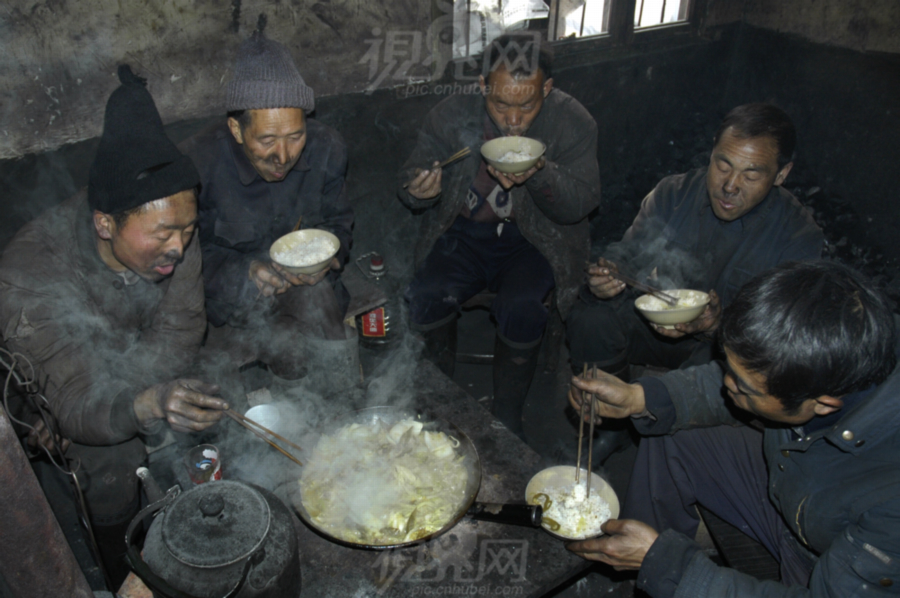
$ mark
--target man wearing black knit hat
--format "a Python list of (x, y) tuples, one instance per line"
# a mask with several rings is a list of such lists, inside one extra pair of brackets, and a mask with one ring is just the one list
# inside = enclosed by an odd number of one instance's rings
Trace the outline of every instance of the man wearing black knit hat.
[[(284, 389), (299, 385), (324, 394), (343, 389), (359, 376), (356, 332), (342, 322), (350, 298), (337, 275), (349, 254), (353, 216), (345, 188), (348, 149), (337, 131), (306, 116), (314, 109), (314, 91), (306, 85), (286, 47), (256, 32), (241, 45), (226, 93), (227, 120), (195, 136), (180, 147), (193, 158), (201, 174), (202, 186), (199, 198), (201, 240), (208, 317), (211, 324), (207, 346), (224, 348), (239, 358), (256, 357), (265, 363)], [(342, 245), (330, 265), (315, 275), (295, 275), (284, 270), (268, 258), (272, 243), (292, 230), (299, 221), (301, 228), (323, 229), (336, 235)]]
[(192, 241), (197, 219), (196, 189), (200, 179), (190, 159), (180, 153), (164, 133), (162, 122), (143, 81), (124, 65), (118, 69), (121, 86), (112, 93), (106, 108), (103, 133), (90, 173), (88, 187), (23, 227), (0, 256), (0, 332), (8, 349), (27, 358), (59, 428), (58, 435), (72, 441), (66, 456), (81, 461), (78, 476), (105, 561), (114, 579), (121, 576), (124, 528), (139, 508), (139, 494), (135, 469), (147, 457), (143, 439), (163, 429), (163, 419), (177, 432), (201, 431), (219, 421), (228, 404), (213, 396), (219, 387), (197, 380), (179, 378), (197, 354), (206, 328), (199, 244)]

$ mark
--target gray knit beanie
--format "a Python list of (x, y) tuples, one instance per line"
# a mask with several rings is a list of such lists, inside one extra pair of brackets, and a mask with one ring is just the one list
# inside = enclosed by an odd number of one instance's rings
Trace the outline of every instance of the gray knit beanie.
[(267, 39), (261, 31), (257, 31), (241, 44), (234, 67), (233, 77), (226, 87), (226, 111), (280, 108), (300, 108), (309, 113), (314, 109), (314, 92), (303, 80), (287, 48), (278, 42)]

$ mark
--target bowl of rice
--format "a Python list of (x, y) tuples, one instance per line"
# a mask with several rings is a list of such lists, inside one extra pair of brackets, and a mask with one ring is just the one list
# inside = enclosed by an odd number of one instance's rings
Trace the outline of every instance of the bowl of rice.
[(340, 241), (335, 235), (328, 231), (317, 229), (304, 229), (289, 233), (281, 237), (272, 244), (269, 254), (272, 260), (287, 271), (293, 274), (316, 274), (327, 268), (332, 259), (337, 253), (340, 247)]
[(506, 136), (491, 140), (482, 145), (481, 154), (485, 161), (499, 171), (504, 173), (513, 174), (523, 173), (535, 165), (546, 150), (546, 146), (541, 142), (531, 138), (514, 136)]
[(595, 537), (603, 534), (601, 527), (607, 520), (618, 518), (620, 508), (618, 498), (609, 483), (595, 473), (590, 473), (591, 478), (590, 496), (587, 491), (588, 472), (582, 468), (580, 472), (580, 481), (575, 483), (575, 466), (555, 466), (538, 472), (528, 483), (525, 493), (527, 504), (539, 504), (543, 506), (542, 527), (550, 534), (565, 540), (577, 540)]
[(635, 300), (635, 306), (646, 319), (668, 329), (673, 329), (675, 324), (688, 323), (699, 317), (706, 307), (710, 299), (707, 293), (700, 291), (688, 289), (675, 289), (663, 291), (668, 295), (674, 296), (679, 300), (673, 307), (655, 296), (648, 294), (642, 295)]

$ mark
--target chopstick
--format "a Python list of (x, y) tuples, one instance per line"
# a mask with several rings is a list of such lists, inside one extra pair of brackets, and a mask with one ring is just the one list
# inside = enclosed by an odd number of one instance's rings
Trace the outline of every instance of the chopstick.
[(300, 447), (251, 419), (247, 418), (231, 409), (225, 410), (226, 415), (250, 431), (299, 465), (304, 465), (299, 460), (264, 435), (253, 426), (255, 426), (298, 450), (302, 450)]
[[(577, 456), (577, 460), (575, 476), (575, 482), (577, 485), (580, 481), (581, 453), (582, 453), (583, 435), (585, 409), (584, 402), (587, 395), (586, 391), (582, 391), (582, 403), (579, 412), (579, 430)], [(583, 366), (583, 371), (582, 378), (586, 378), (587, 374), (587, 363), (585, 362)]]
[(668, 294), (657, 288), (647, 285), (629, 277), (616, 273), (611, 273), (612, 276), (633, 287), (639, 290), (652, 295), (660, 299), (671, 306), (677, 305), (678, 298)]
[[(438, 165), (436, 168), (442, 168), (454, 162), (467, 156), (471, 153), (470, 147), (465, 147), (452, 155), (440, 163)], [(409, 181), (403, 185), (403, 189), (407, 188), (412, 181)]]
[(282, 436), (267, 428), (255, 421), (233, 410), (229, 409), (227, 412), (245, 422), (257, 427), (263, 431), (280, 440), (292, 447), (300, 451), (304, 450), (303, 449)]
[[(594, 433), (595, 417), (595, 398), (592, 392), (590, 395), (590, 417), (588, 457), (588, 464), (586, 490), (586, 498), (590, 499), (590, 493), (592, 474), (592, 446)], [(591, 374), (592, 379), (597, 378), (597, 369), (596, 365), (592, 365)]]
[[(610, 271), (609, 275), (640, 291), (653, 295), (671, 306), (675, 306), (678, 302), (678, 298), (668, 294), (660, 289), (651, 286), (629, 277), (618, 272)], [(584, 270), (587, 273), (589, 267), (595, 264), (588, 263)]]

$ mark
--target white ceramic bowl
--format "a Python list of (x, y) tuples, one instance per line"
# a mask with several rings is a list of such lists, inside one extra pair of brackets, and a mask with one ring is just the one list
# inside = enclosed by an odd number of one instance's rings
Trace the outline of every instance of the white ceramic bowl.
[[(709, 302), (709, 296), (706, 292), (688, 289), (668, 289), (663, 292), (679, 299), (679, 305), (670, 307), (660, 299), (652, 295), (646, 294), (639, 297), (635, 300), (635, 306), (647, 320), (672, 330), (675, 324), (687, 323), (699, 317)], [(681, 306), (682, 302), (689, 303), (689, 305)]]
[[(525, 137), (511, 136), (506, 136), (493, 139), (482, 145), (481, 153), (486, 162), (502, 173), (516, 174), (524, 172), (533, 166), (547, 150), (542, 142)], [(528, 159), (513, 161), (502, 160), (509, 152), (518, 152), (530, 155)]]
[[(269, 253), (272, 260), (277, 263), (287, 271), (296, 274), (316, 274), (325, 269), (340, 249), (340, 240), (330, 232), (318, 229), (304, 229), (289, 233), (276, 240), (272, 245)], [(325, 260), (318, 260), (314, 263), (299, 265), (289, 265), (281, 262), (275, 256), (290, 251), (302, 244), (306, 244), (317, 238), (327, 238), (331, 243), (334, 249)]]
[[(541, 504), (540, 499), (535, 499), (535, 494), (546, 493), (548, 489), (559, 488), (569, 488), (574, 486), (575, 478), (575, 467), (562, 465), (548, 468), (541, 471), (534, 475), (526, 487), (525, 496), (527, 504)], [(597, 494), (608, 503), (610, 511), (610, 520), (618, 517), (620, 509), (619, 501), (615, 492), (606, 480), (591, 472), (591, 495)], [(551, 530), (544, 526), (545, 531), (556, 537), (567, 540), (582, 539), (590, 536), (567, 536)], [(581, 468), (580, 477), (580, 483), (585, 485), (587, 471)], [(601, 531), (590, 537), (602, 535)]]

